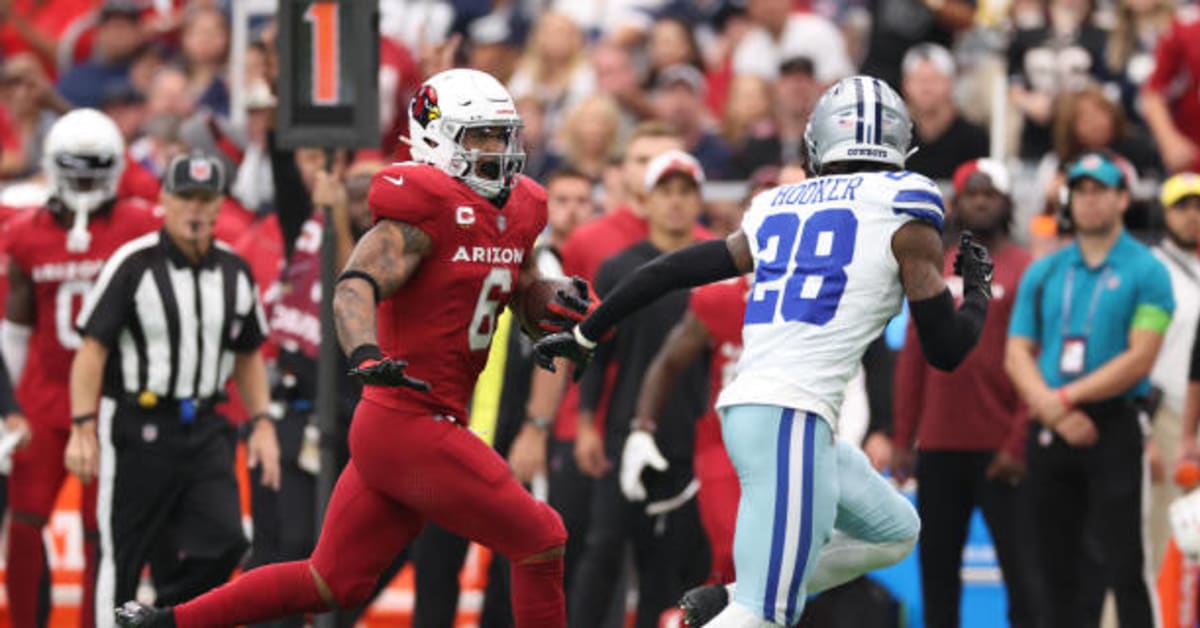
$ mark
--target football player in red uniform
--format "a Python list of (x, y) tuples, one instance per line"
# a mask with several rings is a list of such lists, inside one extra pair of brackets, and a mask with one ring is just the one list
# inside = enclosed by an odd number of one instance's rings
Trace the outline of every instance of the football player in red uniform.
[[(45, 553), (41, 534), (66, 475), (64, 456), (71, 429), (67, 369), (81, 340), (72, 322), (106, 259), (124, 243), (156, 228), (161, 222), (146, 203), (116, 199), (116, 191), (123, 168), (124, 142), (116, 126), (106, 115), (91, 109), (78, 109), (58, 119), (46, 138), (43, 165), (52, 193), (47, 206), (20, 216), (5, 224), (9, 269), (9, 284), (3, 340), (4, 357), (17, 384), (17, 398), (29, 420), (32, 436), (29, 446), (15, 453), (8, 486), (12, 518), (8, 542), (6, 586), (13, 625), (24, 628), (38, 625), (38, 585), (44, 574)], [(82, 514), (85, 538), (85, 570), (81, 625), (93, 626), (92, 585), (95, 573), (95, 484), (84, 487)]]
[[(524, 628), (565, 627), (562, 556), (566, 533), (558, 514), (523, 490), (502, 458), (466, 428), (466, 404), (486, 358), (500, 307), (545, 292), (540, 285), (531, 248), (546, 222), (546, 193), (537, 183), (519, 174), (524, 160), (519, 141), (520, 120), (507, 90), (489, 74), (456, 68), (431, 77), (416, 94), (410, 108), (410, 145), (415, 163), (394, 164), (375, 176), (368, 199), (377, 224), (358, 242), (335, 290), (337, 334), (365, 388), (350, 430), (351, 463), (342, 472), (330, 502), (317, 548), (308, 560), (263, 566), (216, 590), (173, 609), (155, 609), (130, 602), (116, 612), (121, 626), (232, 626), (303, 613), (354, 607), (368, 598), (380, 573), (429, 521), (507, 556), (512, 565), (512, 596), (516, 626)], [(563, 292), (559, 297), (586, 311), (587, 303)]]

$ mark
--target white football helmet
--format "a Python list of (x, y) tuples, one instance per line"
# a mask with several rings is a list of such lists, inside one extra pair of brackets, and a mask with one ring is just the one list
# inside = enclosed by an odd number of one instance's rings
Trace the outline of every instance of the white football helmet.
[(43, 153), (43, 168), (47, 175), (51, 198), (50, 207), (56, 211), (68, 211), (74, 213), (74, 221), (67, 240), (68, 251), (85, 252), (90, 246), (90, 235), (87, 229), (88, 218), (91, 213), (99, 210), (115, 198), (120, 178), (125, 166), (125, 142), (117, 126), (108, 116), (94, 109), (82, 108), (68, 113), (55, 122), (45, 139)]
[[(409, 143), (413, 160), (432, 165), (461, 180), (483, 197), (494, 200), (503, 198), (515, 184), (517, 175), (522, 171), (525, 159), (520, 133), (522, 125), (511, 96), (500, 82), (487, 73), (471, 69), (450, 69), (437, 74), (427, 80), (416, 93), (409, 108)], [(483, 151), (477, 148), (469, 149), (464, 144), (467, 134), (473, 131), (504, 141), (503, 151)]]

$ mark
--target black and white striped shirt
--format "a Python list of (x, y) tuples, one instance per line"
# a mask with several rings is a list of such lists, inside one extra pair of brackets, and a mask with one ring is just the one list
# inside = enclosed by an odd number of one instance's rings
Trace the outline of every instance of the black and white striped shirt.
[(163, 230), (132, 240), (117, 250), (106, 263), (92, 291), (88, 294), (76, 323), (81, 334), (97, 340), (110, 350), (102, 394), (116, 398), (150, 392), (160, 399), (186, 399), (209, 400), (224, 391), (233, 368), (235, 352), (255, 351), (263, 342), (269, 329), (247, 263), (224, 244), (216, 241), (200, 262), (194, 266)]

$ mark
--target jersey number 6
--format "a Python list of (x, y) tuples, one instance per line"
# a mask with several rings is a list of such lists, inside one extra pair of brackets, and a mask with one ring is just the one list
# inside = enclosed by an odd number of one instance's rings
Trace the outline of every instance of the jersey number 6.
[(827, 209), (813, 213), (804, 223), (802, 232), (799, 215), (789, 213), (773, 214), (765, 219), (755, 235), (758, 250), (770, 259), (759, 260), (752, 294), (746, 310), (744, 322), (748, 325), (775, 322), (777, 312), (785, 322), (804, 322), (819, 326), (828, 323), (835, 315), (847, 281), (845, 268), (852, 260), (855, 249), (858, 221), (850, 209)]
[[(468, 332), (468, 345), (470, 350), (475, 351), (484, 350), (488, 348), (495, 330), (500, 302), (503, 296), (511, 292), (513, 276), (511, 270), (507, 268), (498, 267), (492, 268), (484, 280), (470, 324)], [(499, 297), (493, 299), (493, 292), (499, 292)]]

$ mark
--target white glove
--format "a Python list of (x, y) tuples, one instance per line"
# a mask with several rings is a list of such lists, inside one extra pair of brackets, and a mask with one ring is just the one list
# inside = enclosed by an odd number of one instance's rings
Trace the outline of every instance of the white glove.
[(1193, 557), (1200, 556), (1200, 491), (1193, 491), (1188, 494), (1173, 501), (1169, 508), (1169, 518), (1175, 543), (1184, 554)]
[(641, 478), (642, 471), (648, 466), (659, 471), (665, 471), (670, 466), (656, 445), (653, 435), (646, 431), (634, 429), (625, 441), (621, 458), (620, 483), (622, 492), (627, 499), (634, 502), (646, 500), (646, 491)]

